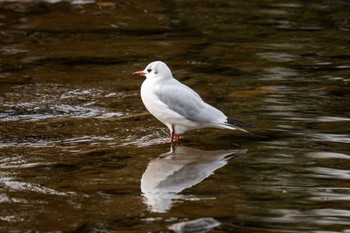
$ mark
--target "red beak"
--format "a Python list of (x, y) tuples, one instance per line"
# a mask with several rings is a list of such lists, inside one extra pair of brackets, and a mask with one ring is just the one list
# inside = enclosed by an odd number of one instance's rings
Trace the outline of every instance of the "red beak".
[(144, 76), (146, 76), (146, 73), (142, 71), (136, 71), (138, 72), (134, 72), (133, 75)]

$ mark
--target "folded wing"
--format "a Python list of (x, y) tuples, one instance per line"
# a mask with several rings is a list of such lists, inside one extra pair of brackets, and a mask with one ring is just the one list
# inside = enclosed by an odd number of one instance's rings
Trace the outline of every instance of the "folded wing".
[(227, 117), (219, 110), (211, 106), (204, 102), (198, 94), (190, 88), (174, 79), (170, 81), (172, 82), (164, 83), (161, 88), (156, 88), (155, 92), (159, 99), (161, 101), (168, 106), (168, 108), (187, 119), (193, 121), (201, 123), (222, 123), (226, 121)]

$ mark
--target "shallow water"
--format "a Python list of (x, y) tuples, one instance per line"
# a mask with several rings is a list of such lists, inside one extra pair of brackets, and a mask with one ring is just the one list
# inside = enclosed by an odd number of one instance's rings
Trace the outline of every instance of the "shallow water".
[[(219, 1), (114, 1), (73, 0), (67, 1), (0, 1), (0, 232), (266, 232), (348, 232), (350, 228), (350, 172), (348, 164), (350, 160), (350, 94), (349, 3), (345, 1), (263, 1), (235, 2)], [(170, 66), (176, 78), (195, 89), (206, 101), (221, 109), (228, 115), (258, 125), (250, 134), (226, 130), (206, 129), (188, 132), (184, 135), (181, 146), (174, 149), (167, 143), (169, 135), (165, 127), (146, 112), (139, 95), (142, 78), (131, 76), (134, 71), (143, 69), (152, 60), (163, 60)]]

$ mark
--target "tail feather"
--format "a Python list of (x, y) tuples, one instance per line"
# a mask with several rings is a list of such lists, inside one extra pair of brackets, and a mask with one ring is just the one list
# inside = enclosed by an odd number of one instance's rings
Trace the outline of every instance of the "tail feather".
[(220, 123), (207, 124), (206, 127), (223, 128), (234, 130), (238, 130), (248, 133), (250, 133), (241, 127), (252, 128), (257, 128), (256, 126), (252, 125), (252, 124), (237, 120), (231, 118), (227, 118), (226, 122)]
[(220, 124), (221, 126), (222, 127), (228, 129), (234, 130), (238, 130), (248, 133), (246, 130), (240, 127), (232, 125), (225, 123), (224, 124)]
[(228, 117), (227, 120), (226, 124), (227, 122), (227, 124), (238, 128), (242, 127), (249, 128), (256, 128), (256, 126), (252, 125), (252, 124), (241, 121), (234, 119)]

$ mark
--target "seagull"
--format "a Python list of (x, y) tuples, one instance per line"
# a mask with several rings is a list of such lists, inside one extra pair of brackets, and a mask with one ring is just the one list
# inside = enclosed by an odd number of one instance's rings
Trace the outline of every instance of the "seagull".
[(170, 69), (163, 61), (155, 61), (147, 65), (147, 66), (144, 70), (135, 72), (132, 75), (145, 76), (146, 78), (141, 87), (141, 98), (147, 110), (156, 118), (169, 128), (171, 137), (170, 142), (179, 144), (180, 136), (182, 134), (189, 130), (211, 127), (209, 128), (215, 128), (247, 131), (240, 127), (255, 128), (254, 125), (230, 118), (221, 111), (203, 101), (201, 97), (193, 90), (189, 87), (183, 84), (174, 78)]

